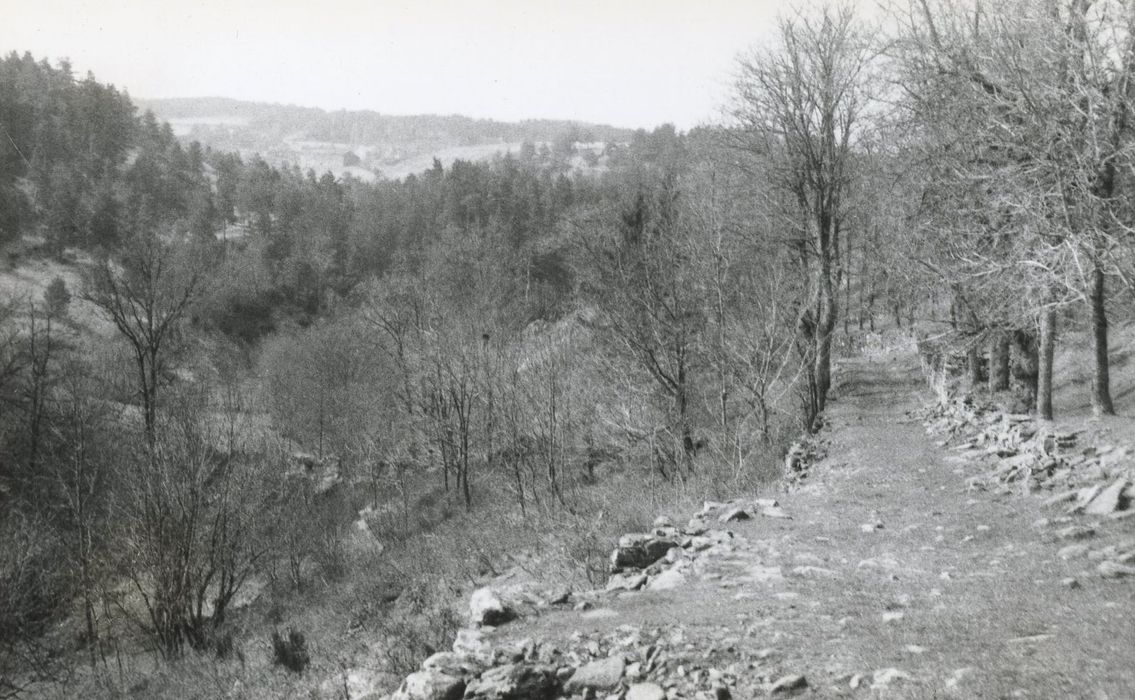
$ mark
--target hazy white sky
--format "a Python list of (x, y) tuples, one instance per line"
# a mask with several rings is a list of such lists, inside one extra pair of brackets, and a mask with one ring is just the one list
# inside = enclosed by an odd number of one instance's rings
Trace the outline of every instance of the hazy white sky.
[(714, 116), (727, 91), (735, 54), (769, 36), (778, 13), (790, 4), (766, 0), (486, 0), (462, 2), (451, 0), (109, 0), (0, 0), (0, 50), (32, 51), (37, 58), (70, 58), (77, 71), (92, 70), (98, 79), (124, 87), (138, 97), (219, 96), (316, 106), (328, 109), (371, 109), (390, 114), (457, 113), (508, 120), (532, 117), (571, 118), (636, 127), (670, 121), (685, 129)]

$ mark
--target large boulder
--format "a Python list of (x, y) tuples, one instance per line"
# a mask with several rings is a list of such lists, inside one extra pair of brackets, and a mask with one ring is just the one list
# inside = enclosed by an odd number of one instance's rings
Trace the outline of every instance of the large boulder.
[(488, 625), (495, 626), (508, 622), (516, 617), (515, 611), (504, 603), (492, 589), (486, 587), (475, 590), (470, 599), (470, 618), (472, 623), (476, 625)]
[(676, 538), (664, 537), (660, 538), (649, 534), (629, 534), (620, 538), (617, 548), (611, 554), (611, 568), (615, 571), (626, 569), (642, 569), (647, 567), (664, 557), (670, 548), (678, 546)]
[(620, 684), (625, 668), (625, 660), (619, 656), (612, 656), (607, 658), (590, 662), (577, 669), (564, 685), (564, 691), (568, 693), (582, 693), (589, 689), (597, 691), (605, 691), (613, 689)]

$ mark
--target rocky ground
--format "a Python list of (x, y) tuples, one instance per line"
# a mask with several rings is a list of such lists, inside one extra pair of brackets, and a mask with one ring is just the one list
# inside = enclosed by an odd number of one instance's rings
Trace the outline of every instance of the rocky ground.
[(1081, 430), (1037, 428), (1026, 420), (962, 404), (928, 411), (921, 405), (926, 396), (911, 362), (874, 363), (863, 361), (846, 366), (822, 443), (801, 446), (791, 459), (792, 485), (786, 492), (707, 504), (699, 514), (662, 513), (652, 532), (625, 536), (611, 558), (615, 573), (604, 591), (539, 591), (506, 578), (494, 582), (471, 599), (471, 626), (460, 633), (452, 651), (436, 654), (390, 697), (399, 700), (579, 697), (623, 699), (801, 697), (988, 698), (1135, 698), (1135, 526), (1130, 452), (1120, 440), (1108, 445), (1087, 444)]

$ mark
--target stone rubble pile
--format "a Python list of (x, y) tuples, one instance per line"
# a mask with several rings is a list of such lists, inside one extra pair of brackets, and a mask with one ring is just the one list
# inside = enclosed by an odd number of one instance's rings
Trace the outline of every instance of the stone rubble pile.
[[(941, 436), (938, 445), (942, 447), (954, 442), (961, 461), (991, 463), (990, 471), (968, 480), (967, 485), (974, 489), (993, 488), (1007, 494), (1016, 483), (1026, 492), (1042, 494), (1045, 506), (1064, 509), (1063, 515), (1044, 521), (1062, 527), (1052, 534), (1059, 540), (1076, 540), (1094, 536), (1096, 528), (1074, 524), (1073, 517), (1082, 515), (1111, 520), (1135, 517), (1135, 445), (1096, 445), (1078, 446), (1080, 432), (1060, 430), (1037, 423), (1031, 415), (1002, 413), (992, 406), (975, 405), (970, 400), (955, 400), (930, 407), (919, 414), (929, 434)], [(1135, 543), (1129, 548), (1100, 550), (1098, 573), (1108, 579), (1135, 574), (1135, 547)], [(1067, 546), (1059, 555), (1069, 559)]]
[(784, 460), (784, 480), (789, 487), (796, 487), (802, 484), (809, 476), (812, 466), (824, 458), (827, 453), (825, 443), (817, 437), (811, 436), (793, 442), (786, 454)]
[[(469, 603), (470, 627), (459, 630), (451, 650), (433, 654), (385, 700), (537, 700), (557, 698), (611, 698), (617, 700), (664, 700), (677, 697), (698, 700), (721, 700), (733, 697), (731, 690), (745, 670), (735, 662), (718, 667), (709, 663), (711, 652), (733, 652), (729, 644), (709, 650), (684, 643), (682, 629), (643, 630), (626, 624), (607, 634), (575, 632), (563, 648), (530, 639), (509, 642), (494, 640), (493, 630), (519, 617), (519, 603), (512, 603), (490, 586), (473, 591)], [(774, 499), (737, 499), (725, 502), (709, 502), (683, 527), (676, 526), (667, 516), (658, 517), (650, 531), (621, 536), (610, 558), (611, 575), (604, 591), (552, 592), (533, 607), (588, 609), (604, 596), (642, 589), (664, 590), (682, 585), (688, 575), (701, 571), (706, 557), (733, 552), (734, 534), (712, 526), (760, 517), (789, 518)]]
[(632, 700), (665, 700), (669, 698), (688, 698), (692, 700), (724, 700), (734, 697), (751, 697), (753, 693), (771, 688), (775, 681), (758, 662), (741, 658), (734, 641), (722, 630), (719, 640), (709, 646), (687, 640), (683, 628), (642, 628), (632, 625), (622, 625), (608, 632), (575, 632), (561, 647), (528, 639), (493, 644), (481, 629), (461, 629), (452, 651), (436, 653), (424, 662), (420, 670), (408, 676), (389, 700), (549, 700), (557, 698)]

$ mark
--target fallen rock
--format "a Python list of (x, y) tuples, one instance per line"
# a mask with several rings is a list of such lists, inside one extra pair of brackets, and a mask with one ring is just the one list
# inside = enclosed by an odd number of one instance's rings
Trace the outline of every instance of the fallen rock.
[(766, 566), (759, 564), (753, 564), (747, 570), (747, 574), (744, 578), (747, 580), (762, 583), (773, 583), (783, 581), (783, 574), (780, 566)]
[(464, 677), (478, 673), (484, 668), (484, 664), (478, 661), (474, 657), (451, 651), (442, 651), (434, 654), (421, 663), (421, 671), (433, 671), (456, 677)]
[(493, 626), (503, 624), (515, 618), (517, 614), (510, 607), (504, 604), (494, 591), (487, 587), (476, 589), (471, 596), (469, 605), (471, 622), (476, 625), (489, 625)]
[(805, 578), (839, 578), (839, 574), (835, 571), (827, 568), (809, 565), (799, 566), (792, 569), (793, 574)]
[(1060, 549), (1057, 554), (1059, 558), (1066, 560), (1079, 557), (1087, 553), (1089, 546), (1083, 543), (1075, 543), (1066, 546)]
[(1059, 493), (1058, 493), (1042, 501), (1044, 506), (1050, 506), (1068, 502), (1075, 500), (1079, 494), (1079, 490), (1076, 489)]
[(1107, 560), (1098, 565), (1097, 570), (1102, 577), (1107, 578), (1117, 578), (1129, 576), (1135, 576), (1135, 566), (1126, 565), (1117, 561)]
[(464, 697), (488, 700), (545, 700), (555, 697), (558, 693), (558, 682), (555, 668), (543, 665), (515, 663), (492, 668), (486, 671), (466, 688)]
[(1123, 510), (1126, 504), (1125, 491), (1128, 485), (1128, 480), (1125, 476), (1118, 479), (1106, 488), (1099, 492), (1084, 508), (1084, 512), (1091, 515), (1108, 515), (1119, 510)]
[(587, 689), (596, 690), (610, 690), (616, 687), (622, 678), (625, 667), (625, 660), (618, 656), (612, 656), (607, 658), (590, 662), (577, 669), (564, 685), (564, 691), (568, 693), (584, 693)]
[(972, 667), (963, 667), (955, 670), (945, 682), (945, 687), (949, 690), (954, 690), (968, 677), (973, 674), (974, 670)]
[(463, 697), (466, 685), (463, 679), (451, 676), (434, 671), (418, 671), (407, 676), (400, 687), (392, 696), (392, 700), (459, 700)]
[(808, 682), (804, 676), (800, 674), (789, 674), (780, 678), (773, 683), (769, 690), (769, 694), (778, 694), (794, 692), (808, 688)]
[(1082, 540), (1096, 535), (1094, 528), (1087, 526), (1082, 526), (1072, 525), (1056, 531), (1052, 534), (1059, 540)]
[(684, 534), (691, 536), (698, 536), (703, 534), (709, 529), (707, 524), (701, 517), (693, 517), (687, 524), (684, 530)]
[(896, 668), (888, 668), (875, 671), (872, 675), (872, 688), (875, 689), (883, 688), (888, 686), (896, 681), (910, 679), (910, 675)]
[(1069, 510), (1070, 513), (1077, 513), (1082, 512), (1085, 507), (1099, 494), (1102, 489), (1101, 484), (1096, 484), (1080, 489), (1077, 494), (1075, 504)]
[(640, 573), (633, 573), (629, 574), (614, 574), (608, 580), (606, 586), (607, 591), (625, 590), (634, 591), (643, 587), (646, 583), (648, 578), (646, 574)]
[(666, 700), (667, 696), (665, 690), (660, 686), (654, 683), (637, 683), (630, 686), (625, 696), (625, 700)]
[(572, 595), (572, 591), (566, 588), (554, 593), (548, 598), (547, 603), (550, 605), (566, 605), (571, 601)]
[(677, 569), (667, 569), (667, 570), (650, 579), (647, 589), (657, 591), (671, 590), (679, 587), (685, 583), (686, 579), (683, 573)]
[(743, 508), (735, 507), (727, 510), (718, 517), (719, 522), (726, 523), (730, 522), (747, 520), (751, 519), (751, 515)]
[(713, 501), (706, 500), (703, 504), (700, 514), (704, 516), (710, 514), (715, 511), (727, 507), (727, 504)]
[(649, 566), (663, 557), (670, 548), (678, 546), (676, 539), (668, 538), (657, 538), (649, 534), (629, 534), (620, 538), (617, 548), (611, 553), (611, 569), (617, 571), (625, 568), (642, 569)]
[(480, 630), (469, 628), (459, 629), (451, 649), (457, 654), (471, 658), (485, 666), (492, 665), (494, 655), (492, 647), (485, 639)]

